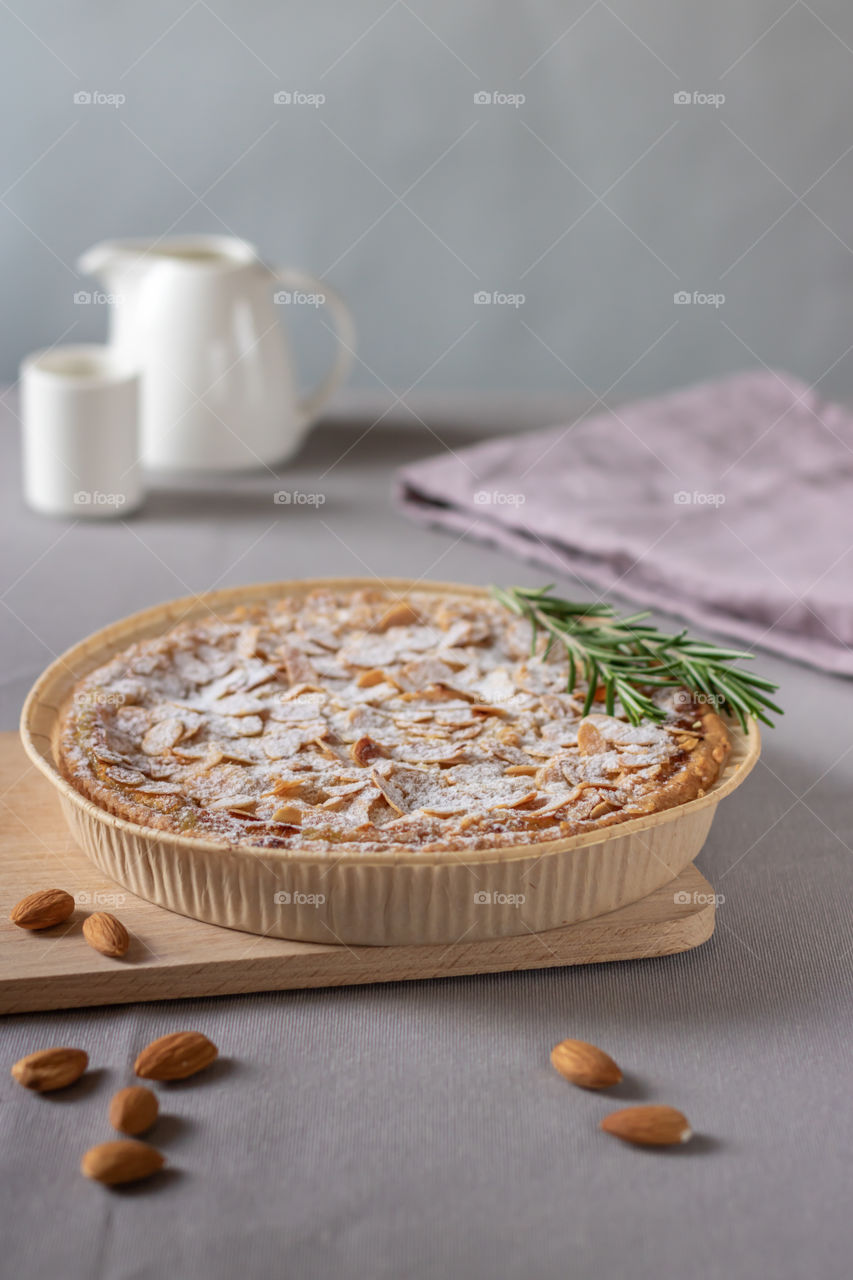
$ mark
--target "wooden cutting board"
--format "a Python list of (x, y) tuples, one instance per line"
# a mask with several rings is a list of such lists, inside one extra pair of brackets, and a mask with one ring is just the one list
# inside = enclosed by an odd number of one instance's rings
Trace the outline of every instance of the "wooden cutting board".
[[(52, 788), (26, 757), (15, 733), (0, 734), (0, 1014), (192, 997), (407, 980), (595, 963), (675, 954), (700, 945), (713, 934), (715, 911), (711, 887), (693, 865), (674, 881), (643, 900), (595, 919), (544, 933), (450, 945), (377, 947), (307, 944), (237, 932), (182, 917), (132, 895), (104, 877), (71, 840)], [(44, 888), (64, 888), (80, 903), (71, 920), (53, 929), (32, 933), (20, 930), (7, 919), (10, 909), (25, 895)], [(123, 960), (109, 960), (88, 947), (80, 928), (88, 911), (113, 911), (133, 935), (130, 951)]]

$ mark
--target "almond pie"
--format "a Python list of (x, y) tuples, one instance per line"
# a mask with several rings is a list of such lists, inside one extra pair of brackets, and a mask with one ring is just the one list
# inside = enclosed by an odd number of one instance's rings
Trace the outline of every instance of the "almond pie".
[(63, 773), (85, 796), (114, 815), (143, 825), (234, 844), (323, 852), (474, 850), (534, 844), (605, 827), (678, 805), (702, 795), (717, 777), (730, 749), (728, 735), (719, 715), (681, 690), (654, 691), (664, 719), (631, 725), (618, 703), (607, 715), (601, 688), (589, 714), (583, 715), (585, 687), (568, 690), (565, 653), (544, 654), (544, 638), (532, 655), (530, 625), (487, 597), (412, 592), (403, 599), (382, 591), (317, 591), (302, 598), (290, 597), (187, 620), (160, 637), (136, 643), (78, 683), (62, 721), (59, 745)]

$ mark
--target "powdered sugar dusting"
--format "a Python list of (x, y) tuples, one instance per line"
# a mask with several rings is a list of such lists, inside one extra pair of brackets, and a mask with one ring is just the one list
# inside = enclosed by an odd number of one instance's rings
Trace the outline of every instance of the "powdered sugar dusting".
[(163, 637), (139, 643), (80, 682), (61, 742), (67, 771), (85, 791), (141, 820), (235, 842), (309, 849), (472, 848), (540, 841), (596, 826), (605, 806), (607, 823), (635, 815), (685, 765), (697, 712), (692, 703), (670, 699), (665, 724), (629, 725), (619, 705), (607, 716), (600, 703), (583, 719), (584, 688), (566, 692), (566, 661), (558, 652), (530, 657), (530, 628), (489, 600), (414, 592), (403, 602), (383, 592), (315, 592), (304, 600), (287, 599), (185, 622)]

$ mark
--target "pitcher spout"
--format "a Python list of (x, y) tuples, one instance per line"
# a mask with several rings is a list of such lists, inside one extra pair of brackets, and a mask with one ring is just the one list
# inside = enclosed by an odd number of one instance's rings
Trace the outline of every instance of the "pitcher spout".
[(144, 255), (146, 247), (142, 244), (133, 244), (116, 240), (101, 242), (91, 247), (80, 256), (77, 262), (77, 269), (83, 274), (94, 276), (106, 287), (115, 282), (118, 275)]
[(126, 273), (128, 269), (153, 267), (157, 264), (166, 264), (181, 270), (213, 272), (224, 272), (257, 264), (259, 260), (256, 248), (248, 242), (231, 237), (205, 234), (149, 239), (112, 240), (100, 242), (82, 254), (78, 261), (78, 269), (83, 273), (92, 275), (104, 282), (114, 282), (117, 273)]

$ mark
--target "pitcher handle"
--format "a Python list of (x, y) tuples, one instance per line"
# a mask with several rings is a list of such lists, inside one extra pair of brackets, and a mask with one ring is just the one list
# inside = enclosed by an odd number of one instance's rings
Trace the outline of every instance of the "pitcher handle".
[(341, 297), (324, 281), (307, 272), (292, 268), (271, 268), (274, 278), (290, 290), (299, 289), (318, 294), (331, 313), (334, 334), (338, 345), (331, 368), (317, 388), (300, 400), (298, 407), (303, 422), (307, 423), (312, 420), (345, 379), (352, 367), (355, 351), (355, 326), (349, 309)]

